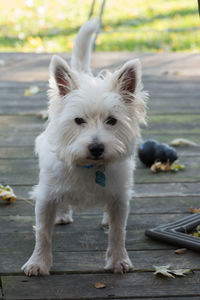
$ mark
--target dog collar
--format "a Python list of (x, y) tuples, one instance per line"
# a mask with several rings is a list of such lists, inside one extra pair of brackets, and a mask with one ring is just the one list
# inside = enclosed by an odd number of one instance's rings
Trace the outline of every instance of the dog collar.
[(83, 165), (77, 164), (77, 166), (85, 169), (90, 169), (94, 167), (97, 167), (97, 169), (95, 173), (95, 183), (101, 185), (99, 186), (105, 187), (106, 185), (106, 177), (104, 173), (105, 171), (105, 167), (103, 166), (98, 166), (95, 164)]
[(96, 164), (83, 165), (77, 164), (77, 166), (82, 168), (89, 169), (94, 167), (95, 165)]

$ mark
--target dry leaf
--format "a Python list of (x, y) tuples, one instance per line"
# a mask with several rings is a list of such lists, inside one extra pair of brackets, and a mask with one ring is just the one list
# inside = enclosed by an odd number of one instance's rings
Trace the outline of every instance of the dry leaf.
[(37, 114), (37, 116), (44, 120), (48, 119), (48, 111), (46, 110), (41, 110), (43, 111), (39, 111)]
[(189, 210), (191, 213), (200, 213), (200, 208), (194, 208), (190, 207)]
[(176, 172), (180, 170), (182, 170), (186, 167), (185, 166), (180, 164), (174, 163), (173, 162), (170, 166), (170, 171), (172, 171)]
[(167, 266), (154, 266), (155, 271), (154, 274), (155, 275), (161, 274), (161, 275), (172, 278), (176, 278), (169, 272), (170, 265), (165, 265)]
[(152, 168), (150, 168), (152, 172), (157, 173), (161, 171), (168, 171), (170, 166), (168, 165), (170, 164), (165, 164), (161, 162), (156, 162), (150, 167)]
[(184, 165), (181, 165), (174, 162), (175, 163), (170, 164), (169, 162), (165, 163), (160, 162), (156, 162), (151, 166), (150, 170), (155, 173), (162, 172), (160, 171), (165, 172), (171, 171), (176, 172), (185, 168)]
[(178, 249), (174, 251), (176, 255), (177, 254), (184, 254), (187, 250), (187, 248), (182, 248)]
[(174, 147), (185, 146), (198, 146), (197, 144), (187, 139), (182, 138), (178, 138), (173, 140), (169, 143), (169, 145)]
[(97, 283), (99, 282), (95, 283), (94, 282), (94, 287), (97, 289), (101, 289), (106, 287), (106, 285), (102, 283)]
[(24, 91), (24, 96), (32, 96), (38, 93), (39, 93), (40, 90), (38, 86), (30, 86), (29, 88)]
[(184, 276), (189, 273), (193, 271), (190, 269), (178, 269), (176, 270), (170, 270), (170, 273), (171, 271), (174, 275), (179, 276)]
[(192, 271), (191, 269), (169, 269), (172, 267), (169, 265), (165, 265), (167, 266), (154, 266), (155, 271), (154, 274), (156, 275), (160, 274), (167, 277), (174, 278), (176, 277), (173, 275), (180, 276), (184, 276)]
[(200, 226), (199, 224), (191, 234), (190, 232), (190, 236), (197, 237), (199, 238), (200, 236)]
[(9, 203), (13, 203), (16, 199), (16, 195), (14, 193), (13, 189), (8, 185), (4, 186), (0, 184), (0, 198), (3, 200), (7, 201)]

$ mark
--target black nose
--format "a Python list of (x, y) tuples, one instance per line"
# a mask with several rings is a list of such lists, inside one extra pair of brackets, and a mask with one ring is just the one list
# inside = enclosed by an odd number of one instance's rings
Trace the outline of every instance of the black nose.
[(88, 147), (88, 148), (90, 152), (94, 158), (98, 159), (104, 151), (104, 144), (100, 143), (92, 143), (94, 144), (90, 144)]

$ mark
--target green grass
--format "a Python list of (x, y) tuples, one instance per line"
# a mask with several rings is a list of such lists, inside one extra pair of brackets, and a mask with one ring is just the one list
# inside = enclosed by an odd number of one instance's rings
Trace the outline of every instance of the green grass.
[[(199, 28), (199, 21), (197, 0), (131, 0), (107, 0), (103, 17), (103, 24), (102, 31), (97, 40), (97, 51), (149, 51), (153, 52), (172, 51), (187, 51), (198, 52), (200, 49)], [(0, 0), (0, 51), (47, 52), (63, 52), (71, 51), (73, 44), (74, 38), (79, 28), (87, 19), (92, 0), (73, 0), (69, 1), (65, 0), (8, 0), (5, 5), (5, 0)], [(97, 16), (100, 8), (101, 0), (96, 0), (95, 16)]]

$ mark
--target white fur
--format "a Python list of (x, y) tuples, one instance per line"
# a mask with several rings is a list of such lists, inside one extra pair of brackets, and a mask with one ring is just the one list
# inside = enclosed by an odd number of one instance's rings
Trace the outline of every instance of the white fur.
[[(36, 152), (39, 157), (40, 176), (38, 185), (33, 188), (32, 196), (36, 201), (36, 243), (32, 256), (22, 268), (28, 276), (49, 274), (52, 261), (51, 248), (51, 235), (54, 223), (68, 223), (73, 221), (71, 207), (79, 210), (95, 205), (100, 205), (106, 212), (103, 223), (109, 223), (109, 240), (105, 268), (113, 271), (122, 273), (130, 270), (132, 265), (125, 248), (125, 231), (128, 214), (129, 201), (132, 195), (134, 162), (134, 154), (140, 134), (139, 123), (145, 123), (145, 101), (148, 95), (142, 91), (140, 62), (136, 60), (130, 61), (113, 74), (108, 73), (104, 76), (93, 77), (90, 72), (89, 65), (89, 55), (92, 33), (97, 26), (92, 20), (83, 26), (78, 35), (72, 57), (72, 68), (62, 59), (56, 56), (53, 57), (50, 65), (49, 120), (45, 130), (36, 140)], [(104, 152), (96, 161), (87, 147), (95, 141), (104, 145)], [(95, 182), (96, 171), (102, 171), (106, 178), (106, 186), (104, 187)], [(113, 117), (118, 121), (114, 126), (107, 123), (109, 117)], [(75, 118), (82, 118), (86, 122), (79, 125), (75, 123)], [(91, 168), (84, 167), (93, 164)]]

